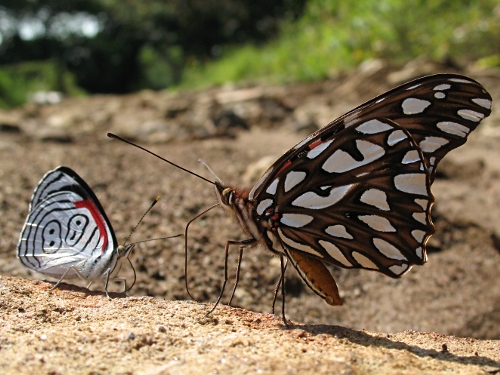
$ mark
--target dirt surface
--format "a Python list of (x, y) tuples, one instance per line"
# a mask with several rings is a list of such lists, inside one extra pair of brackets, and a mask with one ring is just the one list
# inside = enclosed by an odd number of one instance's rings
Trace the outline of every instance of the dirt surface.
[(354, 330), (338, 325), (314, 325), (294, 324), (285, 329), (280, 319), (272, 315), (256, 313), (241, 309), (221, 306), (214, 315), (208, 318), (204, 315), (211, 305), (182, 301), (172, 301), (149, 297), (115, 298), (109, 302), (102, 294), (90, 293), (86, 290), (63, 287), (51, 292), (49, 283), (0, 276), (0, 295), (2, 330), (0, 342), (0, 372), (7, 374), (253, 374), (302, 374), (307, 373), (326, 374), (444, 374), (486, 374), (500, 371), (500, 342), (446, 336), (436, 333), (421, 333), (412, 331), (390, 334)]
[[(224, 182), (249, 187), (258, 179), (259, 160), (266, 166), (313, 130), (364, 101), (407, 79), (437, 71), (418, 64), (419, 69), (408, 67), (397, 71), (375, 66), (323, 83), (285, 87), (223, 88), (199, 92), (172, 94), (147, 92), (123, 97), (100, 97), (66, 100), (55, 106), (30, 105), (14, 111), (0, 112), (0, 273), (22, 279), (0, 278), (0, 318), (5, 329), (0, 334), (0, 369), (12, 373), (110, 373), (199, 373), (209, 369), (220, 372), (293, 372), (314, 368), (320, 373), (332, 373), (332, 368), (347, 373), (435, 373), (451, 371), (458, 373), (500, 372), (500, 349), (495, 341), (500, 338), (500, 113), (495, 109), (500, 101), (500, 73), (496, 71), (461, 71), (484, 84), (494, 98), (494, 113), (470, 136), (467, 144), (449, 154), (441, 164), (432, 190), (437, 200), (432, 213), (437, 232), (429, 243), (429, 261), (396, 281), (376, 272), (332, 268), (344, 301), (343, 307), (331, 307), (307, 289), (292, 268), (287, 273), (286, 317), (301, 324), (286, 331), (279, 318), (249, 312), (269, 313), (279, 273), (279, 260), (260, 248), (244, 252), (241, 279), (232, 304), (247, 310), (219, 306), (208, 320), (203, 314), (216, 299), (223, 279), (224, 241), (243, 239), (239, 226), (217, 208), (194, 222), (189, 233), (188, 285), (199, 303), (181, 301), (189, 299), (184, 286), (184, 246), (181, 238), (138, 244), (132, 258), (139, 279), (127, 297), (109, 301), (102, 295), (102, 283), (91, 286), (96, 293), (66, 285), (60, 290), (48, 291), (50, 284), (23, 279), (46, 279), (24, 268), (16, 258), (16, 246), (33, 189), (46, 171), (65, 164), (79, 173), (94, 190), (109, 216), (119, 240), (123, 242), (156, 195), (163, 198), (132, 236), (132, 241), (183, 233), (187, 220), (216, 202), (212, 186), (136, 149), (106, 137), (108, 130), (131, 137), (163, 156), (213, 180), (209, 172), (197, 160), (202, 158)], [(234, 275), (238, 255), (236, 249), (229, 255), (230, 275)], [(123, 269), (120, 275), (131, 279), (131, 269)], [(232, 286), (228, 286), (223, 302), (227, 301)]]

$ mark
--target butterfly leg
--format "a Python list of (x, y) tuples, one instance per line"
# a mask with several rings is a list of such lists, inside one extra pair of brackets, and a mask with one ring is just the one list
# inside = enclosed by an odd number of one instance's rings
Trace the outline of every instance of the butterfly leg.
[(240, 241), (232, 241), (230, 240), (226, 242), (225, 249), (224, 273), (224, 281), (219, 295), (213, 307), (206, 315), (207, 316), (211, 314), (219, 304), (224, 292), (228, 279), (228, 274), (227, 269), (229, 249), (231, 245), (240, 245), (240, 253), (245, 248), (251, 246), (256, 243), (254, 238)]
[(80, 275), (74, 266), (72, 266), (67, 269), (56, 283), (50, 290), (53, 290), (58, 287), (58, 286), (66, 276), (70, 270), (75, 270), (79, 276), (81, 276)]
[[(282, 273), (280, 273), (280, 277), (277, 283), (273, 293), (272, 312), (273, 316), (275, 313), (275, 305), (277, 298), (278, 293), (280, 289), (282, 281), (284, 281), (284, 272)], [(285, 256), (285, 262), (284, 269), (286, 272), (286, 269), (288, 264), (288, 260)], [(284, 259), (280, 259), (281, 262)]]
[[(283, 254), (282, 256), (281, 254), (280, 257), (281, 275), (280, 277), (282, 293), (282, 316), (283, 322), (287, 328), (289, 325), (285, 315), (285, 295), (286, 297), (285, 288), (285, 276), (286, 266), (288, 262), (285, 263)], [(274, 311), (274, 307), (273, 305), (273, 309)]]
[(108, 286), (111, 272), (111, 268), (107, 268), (109, 269), (106, 271), (105, 290), (105, 293), (108, 300), (111, 300), (111, 296), (110, 298), (108, 291)]
[(240, 247), (239, 250), (238, 262), (237, 266), (235, 282), (231, 295), (228, 305), (230, 306), (233, 298), (239, 281), (240, 273), (240, 269), (242, 260), (243, 252), (244, 247)]

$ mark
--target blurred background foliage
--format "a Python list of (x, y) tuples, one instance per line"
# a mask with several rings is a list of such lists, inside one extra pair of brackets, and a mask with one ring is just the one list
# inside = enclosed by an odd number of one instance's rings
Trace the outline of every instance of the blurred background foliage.
[(101, 93), (127, 93), (142, 89), (158, 89), (184, 87), (200, 87), (232, 81), (245, 81), (279, 83), (323, 79), (336, 72), (355, 67), (367, 59), (382, 58), (395, 63), (403, 63), (420, 56), (439, 61), (453, 61), (458, 64), (476, 62), (485, 66), (500, 66), (500, 5), (498, 0), (408, 0), (404, 2), (397, 0), (359, 0), (355, 2), (336, 0), (154, 0), (3, 0), (0, 4), (0, 106), (15, 106), (24, 102), (30, 92), (54, 90), (70, 95)]

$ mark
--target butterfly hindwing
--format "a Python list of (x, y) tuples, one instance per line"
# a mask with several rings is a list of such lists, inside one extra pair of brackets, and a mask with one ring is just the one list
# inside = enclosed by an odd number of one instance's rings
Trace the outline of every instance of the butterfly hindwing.
[[(59, 167), (44, 176), (35, 190), (30, 205), (30, 209), (18, 245), (18, 256), (23, 264), (29, 268), (56, 277), (60, 277), (70, 268), (75, 267), (88, 259), (113, 250), (118, 245), (111, 225), (95, 195), (85, 182), (73, 171), (66, 167)], [(67, 278), (77, 276), (74, 272), (66, 275)]]

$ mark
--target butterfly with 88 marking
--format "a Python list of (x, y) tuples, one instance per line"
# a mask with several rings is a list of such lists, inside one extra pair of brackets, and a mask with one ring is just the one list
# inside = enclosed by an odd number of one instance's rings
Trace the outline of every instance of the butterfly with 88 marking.
[[(59, 279), (54, 288), (64, 279), (74, 279), (78, 277), (91, 283), (104, 277), (106, 295), (109, 299), (108, 288), (109, 280), (114, 278), (119, 271), (122, 263), (129, 255), (136, 243), (125, 245), (118, 245), (113, 229), (99, 201), (91, 189), (77, 173), (68, 167), (61, 166), (46, 173), (35, 189), (29, 205), (29, 211), (18, 243), (17, 254), (23, 265), (37, 272)], [(159, 199), (158, 196), (143, 216), (150, 210)]]
[(378, 271), (395, 278), (402, 276), (414, 265), (424, 264), (427, 259), (425, 245), (434, 230), (430, 213), (434, 200), (431, 189), (438, 163), (448, 152), (466, 142), (467, 137), (491, 111), (492, 98), (479, 83), (467, 77), (453, 74), (436, 74), (406, 83), (361, 105), (312, 134), (288, 151), (273, 164), (251, 190), (240, 190), (217, 181), (213, 182), (219, 205), (236, 218), (249, 239), (241, 241), (228, 241), (225, 248), (226, 254), (230, 245), (238, 245), (241, 249), (259, 245), (279, 256), (282, 262), (282, 279), (284, 274), (283, 257), (291, 262), (307, 285), (330, 305), (342, 305), (336, 284), (325, 263), (347, 268), (360, 268)]

